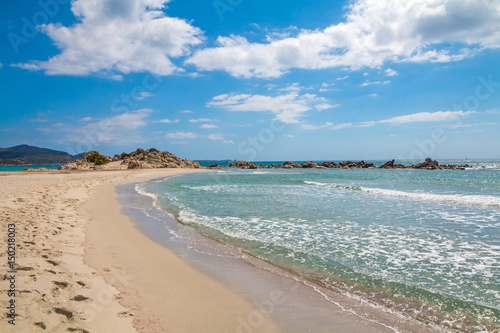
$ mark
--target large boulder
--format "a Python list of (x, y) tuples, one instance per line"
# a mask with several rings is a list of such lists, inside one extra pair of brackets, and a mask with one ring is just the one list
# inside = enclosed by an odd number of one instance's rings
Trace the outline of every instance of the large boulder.
[(140, 163), (134, 160), (132, 161), (130, 161), (128, 165), (128, 169), (138, 169), (142, 168)]

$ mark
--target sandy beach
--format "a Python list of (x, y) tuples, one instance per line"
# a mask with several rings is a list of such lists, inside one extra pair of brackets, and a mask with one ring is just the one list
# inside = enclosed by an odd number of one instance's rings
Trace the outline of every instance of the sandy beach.
[[(0, 304), (5, 309), (13, 299), (15, 303), (15, 325), (9, 323), (8, 310), (3, 311), (0, 332), (233, 332), (238, 325), (238, 319), (253, 311), (254, 307), (235, 291), (200, 273), (167, 249), (151, 241), (135, 229), (130, 219), (120, 213), (120, 207), (115, 201), (114, 185), (151, 179), (196, 170), (170, 169), (133, 171), (47, 172), (10, 172), (0, 174), (2, 219), (1, 228), (3, 247), (7, 249), (8, 225), (15, 225), (15, 258), (17, 270), (9, 274), (7, 251), (0, 252), (2, 273)], [(280, 332), (271, 321), (267, 320), (254, 331)], [(15, 286), (15, 296), (9, 295), (10, 283)]]
[[(117, 202), (117, 186), (189, 172), (204, 172), (200, 169), (151, 169), (141, 170), (52, 171), (8, 172), (0, 173), (1, 193), (1, 232), (5, 250), (0, 253), (0, 259), (3, 277), (0, 282), (0, 305), (4, 309), (0, 323), (0, 332), (268, 332), (391, 332), (395, 326), (402, 332), (432, 332), (429, 328), (382, 311), (377, 310), (340, 295), (329, 294), (285, 272), (279, 272), (264, 262), (240, 258), (220, 264), (208, 258), (204, 265), (215, 265), (211, 273), (176, 253), (139, 231), (136, 221), (123, 213), (123, 206)], [(14, 322), (8, 313), (15, 313)], [(8, 266), (14, 260), (16, 265)]]

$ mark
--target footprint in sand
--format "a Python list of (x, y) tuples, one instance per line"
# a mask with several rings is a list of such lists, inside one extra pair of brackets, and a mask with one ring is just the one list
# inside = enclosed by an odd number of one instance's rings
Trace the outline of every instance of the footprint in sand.
[(73, 317), (73, 313), (70, 311), (64, 308), (54, 308), (54, 311), (58, 314), (64, 315), (67, 319), (71, 319)]
[(78, 328), (68, 328), (67, 331), (72, 332), (90, 333), (90, 332), (84, 329)]
[(66, 282), (52, 281), (55, 285), (61, 288), (66, 288), (68, 285), (68, 283)]
[(39, 326), (40, 327), (44, 330), (46, 329), (46, 325), (42, 322), (35, 322), (34, 324), (35, 326)]
[(83, 301), (89, 300), (92, 301), (92, 299), (88, 297), (86, 297), (82, 295), (78, 295), (74, 297), (71, 300), (80, 302)]

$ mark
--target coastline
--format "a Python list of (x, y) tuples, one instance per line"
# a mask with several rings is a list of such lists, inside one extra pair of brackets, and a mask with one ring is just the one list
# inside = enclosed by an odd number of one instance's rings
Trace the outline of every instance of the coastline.
[[(130, 218), (120, 213), (122, 208), (116, 201), (115, 186), (131, 182), (127, 181), (102, 186), (99, 191), (87, 204), (91, 218), (87, 231), (86, 250), (85, 261), (120, 291), (122, 299), (120, 303), (134, 312), (134, 326), (138, 332), (226, 332), (232, 332), (238, 325), (238, 319), (252, 312), (256, 309), (232, 289), (213, 279), (204, 275), (166, 248), (155, 243), (137, 230)], [(281, 332), (278, 328), (270, 321), (266, 321), (254, 332)], [(149, 175), (141, 181), (152, 179)], [(142, 180), (134, 178), (134, 183)], [(101, 250), (104, 243), (106, 251)], [(173, 173), (162, 175), (163, 176), (173, 175)]]
[[(1, 228), (2, 235), (8, 235), (8, 224), (16, 224), (16, 266), (15, 296), (9, 297), (9, 279), (1, 281), (0, 306), (7, 308), (11, 298), (15, 301), (15, 326), (8, 323), (7, 311), (3, 311), (0, 326), (2, 332), (78, 331), (83, 332), (146, 332), (231, 331), (239, 318), (253, 312), (255, 307), (233, 290), (202, 274), (167, 249), (156, 244), (136, 230), (129, 218), (120, 213), (121, 207), (115, 200), (114, 188), (118, 185), (177, 174), (198, 171), (193, 169), (155, 169), (151, 170), (114, 170), (81, 172), (6, 172), (0, 174), (1, 190), (0, 205), (3, 211)], [(280, 332), (271, 321), (265, 321), (256, 332)], [(1, 251), (0, 256), (2, 271), (9, 271), (6, 251)]]
[[(292, 275), (281, 276), (260, 261), (255, 265), (245, 261), (240, 267), (246, 267), (247, 271), (221, 272), (230, 274), (251, 274), (246, 283), (256, 290), (262, 290), (261, 295), (256, 296), (234, 284), (205, 272), (182, 259), (164, 246), (157, 244), (138, 230), (132, 219), (122, 213), (122, 207), (116, 200), (115, 186), (135, 183), (176, 174), (196, 171), (192, 169), (151, 169), (147, 170), (121, 170), (56, 172), (8, 172), (0, 174), (2, 185), (0, 206), (7, 212), (2, 217), (2, 235), (7, 233), (7, 224), (16, 222), (17, 264), (16, 326), (9, 325), (5, 314), (0, 323), (1, 332), (32, 332), (77, 330), (83, 332), (190, 332), (194, 331), (261, 332), (303, 331), (310, 322), (325, 332), (331, 332), (331, 322), (340, 331), (375, 332), (389, 332), (394, 330), (371, 319), (380, 315), (391, 321), (401, 323), (401, 317), (368, 308), (368, 316), (363, 318), (341, 307), (345, 304), (355, 302), (345, 297), (326, 295), (315, 286), (299, 281)], [(416, 323), (406, 322), (404, 331), (433, 331)], [(7, 282), (3, 280), (0, 306), (8, 305)], [(272, 316), (263, 316), (265, 301), (274, 303)], [(288, 328), (297, 323), (304, 325), (293, 330), (282, 329), (292, 317)], [(2, 269), (7, 267), (6, 252), (0, 254)], [(366, 310), (366, 306), (353, 304), (362, 312)], [(261, 280), (251, 280), (259, 275)]]
[(235, 286), (242, 295), (258, 308), (249, 314), (228, 332), (258, 331), (263, 320), (270, 320), (277, 324), (279, 330), (263, 330), (267, 332), (371, 332), (435, 332), (432, 328), (400, 315), (366, 303), (349, 295), (327, 289), (316, 283), (303, 278), (299, 275), (213, 239), (202, 236), (198, 230), (180, 223), (169, 213), (156, 207), (153, 197), (137, 190), (137, 186), (141, 187), (150, 182), (156, 183), (161, 179), (155, 179), (145, 183), (134, 183), (116, 187), (118, 195), (118, 202), (123, 206), (122, 213), (132, 218), (138, 230), (156, 243), (169, 249), (203, 273), (228, 286)]

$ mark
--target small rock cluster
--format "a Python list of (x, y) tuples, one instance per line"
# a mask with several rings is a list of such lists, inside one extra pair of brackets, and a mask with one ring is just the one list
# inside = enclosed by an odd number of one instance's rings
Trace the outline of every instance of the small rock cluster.
[(92, 150), (91, 150), (84, 153), (84, 158), (66, 164), (59, 168), (59, 170), (81, 170), (96, 169), (96, 167), (95, 163), (89, 161), (89, 160), (91, 156), (95, 156), (96, 154), (102, 156), (107, 159), (108, 162), (110, 162), (112, 158), (102, 155), (98, 150), (97, 152)]
[[(232, 168), (250, 169), (269, 168), (281, 168), (285, 169), (300, 168), (326, 169), (335, 168), (345, 169), (368, 168), (375, 168), (375, 164), (362, 161), (355, 162), (351, 161), (344, 161), (339, 163), (331, 162), (324, 162), (320, 163), (312, 162), (305, 162), (298, 164), (291, 161), (287, 161), (282, 164), (276, 165), (273, 164), (269, 165), (256, 164), (246, 161), (239, 161), (232, 163), (227, 167)], [(435, 169), (444, 170), (464, 170), (470, 167), (469, 165), (440, 165), (437, 161), (427, 158), (424, 162), (409, 166), (405, 166), (401, 164), (395, 164), (395, 160), (388, 161), (378, 168), (385, 169), (418, 169), (437, 170)], [(209, 168), (221, 168), (221, 165), (214, 164), (209, 166)]]

